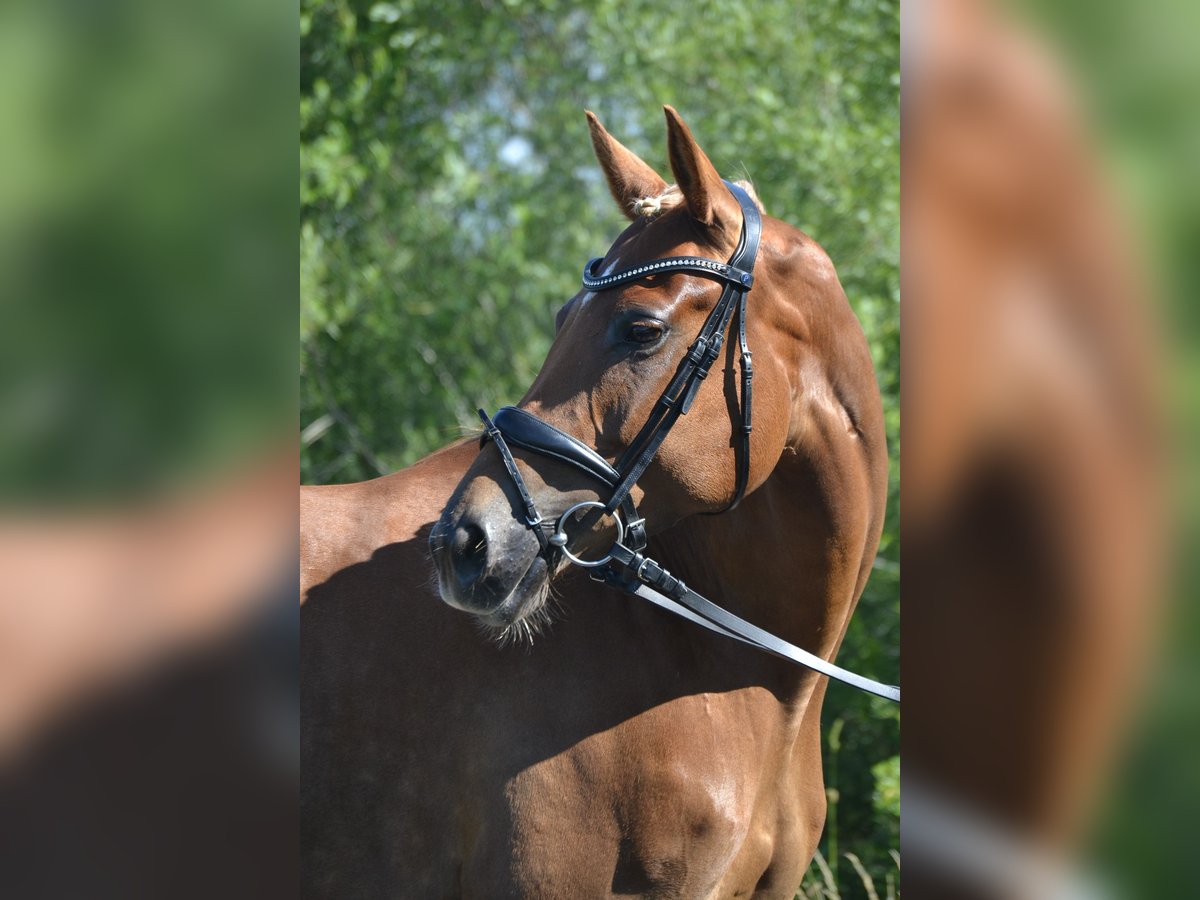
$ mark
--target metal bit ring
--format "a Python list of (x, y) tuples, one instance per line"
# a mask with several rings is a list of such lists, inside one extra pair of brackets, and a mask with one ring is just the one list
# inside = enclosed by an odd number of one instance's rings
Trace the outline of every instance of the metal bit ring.
[[(583, 501), (568, 508), (557, 520), (555, 532), (548, 539), (550, 545), (559, 549), (567, 559), (575, 564), (585, 568), (595, 568), (606, 564), (613, 558), (611, 553), (598, 560), (586, 560), (573, 554), (567, 547), (569, 538), (565, 531), (566, 523), (579, 509), (592, 508), (605, 509), (605, 504), (597, 501)], [(614, 511), (608, 514), (616, 524), (617, 535), (614, 545), (623, 542), (625, 534), (625, 528), (618, 514)]]

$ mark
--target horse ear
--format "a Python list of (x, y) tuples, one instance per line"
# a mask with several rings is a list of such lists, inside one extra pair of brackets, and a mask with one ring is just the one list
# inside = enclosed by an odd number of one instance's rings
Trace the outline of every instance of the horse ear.
[(607, 132), (593, 112), (586, 111), (594, 151), (603, 171), (611, 193), (624, 214), (631, 219), (638, 218), (633, 205), (639, 199), (659, 196), (667, 187), (666, 182), (646, 163), (620, 143)]
[(704, 225), (732, 229), (740, 227), (739, 206), (708, 157), (698, 145), (687, 126), (674, 108), (668, 105), (664, 107), (668, 130), (668, 154), (674, 177), (692, 217)]

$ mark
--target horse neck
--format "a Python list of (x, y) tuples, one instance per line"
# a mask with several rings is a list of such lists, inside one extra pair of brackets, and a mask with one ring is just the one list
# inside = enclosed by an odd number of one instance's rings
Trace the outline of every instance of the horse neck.
[[(862, 522), (847, 522), (829, 492), (829, 473), (797, 453), (786, 451), (771, 476), (734, 511), (716, 516), (692, 516), (657, 536), (651, 548), (676, 575), (717, 604), (788, 641), (830, 659), (836, 654), (862, 583), (864, 544)], [(806, 670), (794, 667), (796, 688), (812, 684)]]

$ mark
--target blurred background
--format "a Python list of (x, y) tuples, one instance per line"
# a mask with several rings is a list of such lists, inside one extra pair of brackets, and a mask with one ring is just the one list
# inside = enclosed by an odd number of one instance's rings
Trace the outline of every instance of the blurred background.
[(1009, 4), (970, 0), (926, 0), (904, 4), (902, 38), (904, 111), (903, 214), (906, 605), (903, 678), (910, 704), (903, 749), (905, 887), (923, 897), (1188, 897), (1195, 893), (1193, 836), (1199, 828), (1195, 739), (1200, 734), (1195, 535), (1197, 522), (1197, 257), (1200, 70), (1187, 38), (1197, 27), (1196, 9), (1170, 2), (1103, 8), (1063, 0)]
[(1067, 72), (1092, 127), (1090, 145), (1120, 206), (1130, 244), (1145, 272), (1145, 305), (1155, 333), (1151, 354), (1163, 414), (1164, 472), (1162, 595), (1166, 603), (1136, 706), (1121, 733), (1111, 789), (1099, 792), (1090, 856), (1099, 870), (1126, 896), (1187, 897), (1195, 893), (1195, 843), (1185, 836), (1200, 833), (1200, 699), (1200, 451), (1200, 256), (1200, 60), (1189, 37), (1200, 29), (1200, 9), (1192, 4), (1161, 0), (1133, 9), (1110, 3), (1098, 16), (1094, 7), (1071, 0), (1032, 3), (1024, 13), (1030, 29), (1043, 36)]
[[(304, 482), (359, 481), (392, 471), (479, 428), (475, 410), (517, 402), (540, 367), (553, 335), (554, 314), (576, 292), (583, 263), (604, 251), (627, 223), (614, 206), (592, 153), (583, 110), (594, 110), (612, 134), (668, 176), (662, 104), (675, 105), (723, 176), (752, 179), (769, 213), (803, 229), (829, 252), (870, 343), (884, 400), (893, 463), (889, 513), (874, 574), (838, 662), (885, 680), (898, 675), (899, 243), (899, 7), (897, 2), (600, 2), (580, 7), (554, 2), (306, 2), (301, 9), (301, 467)], [(814, 869), (813, 882), (860, 897), (864, 884), (844, 854), (854, 853), (882, 895), (897, 877), (899, 741), (898, 710), (892, 705), (835, 685), (825, 705), (831, 817), (823, 850), (831, 876)]]
[(112, 0), (90, 4), (17, 0), (0, 5), (0, 755), (0, 894), (10, 897), (254, 897), (294, 895), (297, 880), (296, 519), (296, 21), (291, 4)]

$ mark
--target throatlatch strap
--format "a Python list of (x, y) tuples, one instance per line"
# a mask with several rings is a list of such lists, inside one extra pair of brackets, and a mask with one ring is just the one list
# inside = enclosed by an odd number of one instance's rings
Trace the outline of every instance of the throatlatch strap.
[(735, 509), (744, 497), (748, 482), (750, 459), (750, 437), (752, 430), (752, 384), (753, 374), (752, 355), (749, 349), (746, 332), (746, 294), (740, 296), (738, 316), (739, 328), (741, 385), (742, 440), (736, 463), (736, 484), (734, 498), (725, 511)]

